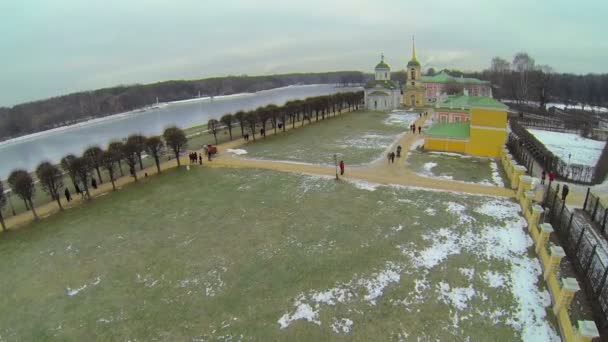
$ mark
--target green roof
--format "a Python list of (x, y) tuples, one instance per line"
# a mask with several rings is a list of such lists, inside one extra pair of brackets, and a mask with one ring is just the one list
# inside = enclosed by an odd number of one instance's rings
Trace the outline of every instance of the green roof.
[(399, 85), (395, 82), (391, 80), (384, 80), (376, 81), (378, 80), (373, 80), (368, 82), (365, 86), (365, 88), (373, 88), (378, 86), (389, 89), (399, 89)]
[(419, 62), (415, 59), (413, 59), (409, 61), (407, 65), (408, 67), (415, 66), (419, 67), (421, 66)]
[(443, 102), (437, 104), (437, 108), (452, 109), (468, 109), (478, 107), (506, 110), (509, 108), (499, 101), (489, 97), (479, 96), (453, 95), (449, 95)]
[(375, 91), (369, 94), (371, 96), (377, 95), (384, 96), (390, 96), (386, 93), (381, 91)]
[(379, 62), (376, 66), (375, 69), (390, 69), (389, 65), (387, 64), (383, 61)]
[(425, 135), (432, 137), (445, 138), (461, 139), (465, 139), (469, 138), (470, 134), (470, 122), (466, 122), (452, 123), (436, 124), (432, 126), (426, 130)]
[(480, 80), (475, 78), (455, 77), (450, 75), (444, 71), (440, 72), (440, 73), (433, 76), (422, 76), (421, 80), (426, 83), (448, 83), (471, 84), (480, 84), (489, 85), (491, 82)]

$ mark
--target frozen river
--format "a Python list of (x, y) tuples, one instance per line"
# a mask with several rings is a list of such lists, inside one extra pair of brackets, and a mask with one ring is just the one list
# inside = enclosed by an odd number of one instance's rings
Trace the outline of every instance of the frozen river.
[(97, 145), (104, 147), (112, 140), (124, 138), (132, 133), (140, 133), (146, 135), (160, 134), (168, 125), (175, 125), (185, 128), (206, 123), (211, 118), (217, 118), (226, 113), (233, 113), (239, 110), (250, 110), (264, 105), (273, 104), (281, 105), (290, 100), (348, 91), (358, 90), (361, 88), (337, 88), (332, 85), (308, 85), (304, 86), (291, 86), (252, 93), (240, 94), (219, 97), (188, 100), (165, 104), (158, 108), (145, 111), (119, 114), (74, 125), (21, 137), (0, 143), (0, 179), (5, 179), (12, 170), (22, 168), (31, 171), (42, 161), (47, 160), (57, 163), (61, 158), (70, 153), (81, 154), (88, 146)]

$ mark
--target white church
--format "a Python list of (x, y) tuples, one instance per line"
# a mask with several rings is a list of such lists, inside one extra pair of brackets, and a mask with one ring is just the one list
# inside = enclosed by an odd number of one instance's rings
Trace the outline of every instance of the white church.
[(400, 105), (402, 95), (400, 86), (398, 83), (391, 80), (391, 74), (389, 65), (384, 62), (384, 56), (381, 54), (381, 61), (375, 66), (375, 79), (367, 83), (364, 88), (365, 98), (365, 105), (368, 110), (390, 110), (398, 108)]

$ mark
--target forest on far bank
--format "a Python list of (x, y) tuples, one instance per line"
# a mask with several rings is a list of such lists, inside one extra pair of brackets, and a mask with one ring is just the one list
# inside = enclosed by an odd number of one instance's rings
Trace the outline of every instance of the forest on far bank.
[(258, 91), (298, 84), (359, 84), (365, 81), (365, 74), (355, 71), (341, 71), (339, 72), (313, 73), (299, 73), (265, 76), (234, 76), (218, 77), (195, 80), (177, 80), (146, 84), (124, 85), (90, 91), (85, 91), (16, 105), (12, 108), (0, 107), (0, 141), (20, 136), (110, 115), (133, 110), (154, 104), (157, 100), (163, 102), (183, 100), (200, 96), (216, 96)]

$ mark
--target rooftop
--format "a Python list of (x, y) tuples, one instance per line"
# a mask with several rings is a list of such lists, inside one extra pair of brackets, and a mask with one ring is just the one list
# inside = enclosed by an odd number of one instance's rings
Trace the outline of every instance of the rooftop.
[(388, 89), (399, 89), (399, 85), (395, 82), (391, 80), (373, 80), (366, 83), (365, 88), (373, 88), (379, 86)]
[(389, 65), (387, 64), (382, 60), (382, 61), (377, 64), (375, 68), (376, 70), (379, 69), (390, 69)]
[(428, 136), (432, 137), (445, 138), (464, 139), (469, 138), (470, 134), (470, 122), (466, 122), (452, 123), (436, 124), (427, 129), (425, 133)]
[(442, 71), (434, 76), (422, 76), (422, 81), (426, 83), (449, 83), (470, 84), (488, 84), (491, 82), (481, 80), (474, 78), (456, 77), (450, 76), (446, 71)]
[(450, 95), (444, 100), (440, 103), (436, 104), (438, 108), (445, 108), (468, 109), (476, 107), (499, 109), (507, 111), (508, 107), (499, 101), (489, 97), (479, 96), (457, 95)]

